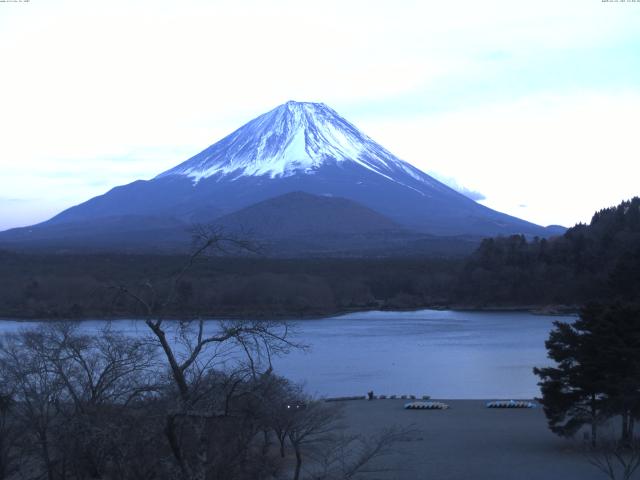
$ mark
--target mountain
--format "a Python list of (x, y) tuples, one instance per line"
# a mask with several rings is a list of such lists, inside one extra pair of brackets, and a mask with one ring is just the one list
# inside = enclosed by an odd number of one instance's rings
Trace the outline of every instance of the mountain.
[[(83, 237), (90, 225), (102, 225), (105, 229), (100, 240), (121, 236), (119, 243), (125, 242), (131, 228), (123, 229), (117, 225), (135, 225), (136, 238), (143, 242), (145, 229), (148, 225), (148, 246), (155, 246), (163, 236), (158, 237), (159, 224), (178, 227), (195, 223), (208, 223), (259, 202), (293, 192), (305, 192), (313, 195), (338, 197), (356, 202), (388, 219), (404, 229), (431, 235), (452, 236), (462, 235), (481, 236), (520, 233), (530, 236), (549, 236), (550, 232), (537, 225), (487, 208), (453, 190), (386, 150), (324, 104), (291, 101), (263, 114), (188, 160), (150, 180), (141, 180), (119, 187), (62, 212), (46, 222), (30, 227), (0, 233), (0, 243), (37, 241), (44, 244), (50, 236), (64, 231), (67, 239)], [(293, 202), (301, 201), (299, 196), (288, 198)]]
[(142, 215), (118, 215), (98, 217), (74, 222), (46, 222), (32, 227), (18, 228), (0, 233), (0, 247), (12, 250), (54, 250), (60, 252), (120, 251), (134, 253), (144, 252), (157, 253), (176, 250), (180, 247), (187, 247), (191, 245), (192, 237), (189, 231), (191, 225), (170, 217)]
[(293, 236), (330, 235), (364, 235), (387, 231), (391, 232), (404, 230), (397, 223), (378, 213), (353, 201), (342, 198), (318, 196), (302, 192), (293, 192), (263, 201), (217, 219), (216, 223), (230, 231), (250, 231), (259, 238), (285, 238)]
[(436, 237), (408, 230), (390, 219), (354, 201), (336, 197), (319, 196), (301, 192), (292, 192), (257, 203), (217, 219), (216, 223), (228, 232), (237, 233), (257, 240), (263, 247), (263, 251), (271, 256), (328, 255), (351, 256), (355, 253), (361, 256), (388, 256), (429, 254), (444, 255), (458, 255), (471, 253), (480, 243), (468, 238)]

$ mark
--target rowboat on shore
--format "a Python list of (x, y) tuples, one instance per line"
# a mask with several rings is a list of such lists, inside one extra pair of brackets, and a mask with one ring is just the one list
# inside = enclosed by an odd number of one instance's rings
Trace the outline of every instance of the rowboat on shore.
[(509, 401), (491, 401), (486, 404), (487, 408), (535, 408), (535, 404), (533, 402), (508, 400)]
[(450, 408), (448, 405), (442, 402), (426, 402), (418, 401), (416, 402), (411, 402), (404, 405), (404, 409), (419, 409), (438, 410), (442, 410)]

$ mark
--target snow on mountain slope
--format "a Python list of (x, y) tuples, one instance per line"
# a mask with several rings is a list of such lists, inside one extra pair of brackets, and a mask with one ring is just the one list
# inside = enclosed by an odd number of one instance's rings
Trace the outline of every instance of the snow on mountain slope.
[(432, 188), (443, 188), (441, 184), (403, 160), (399, 159), (361, 132), (353, 125), (324, 104), (290, 101), (256, 118), (207, 149), (183, 163), (157, 176), (159, 178), (175, 175), (188, 176), (196, 182), (214, 176), (233, 180), (245, 176), (267, 176), (271, 178), (286, 177), (298, 174), (313, 174), (321, 167), (329, 164), (354, 163), (388, 179), (412, 188), (400, 177), (407, 175)]
[[(136, 238), (148, 238), (149, 246), (158, 243), (157, 233), (175, 227), (158, 227), (160, 220), (163, 225), (189, 225), (195, 223), (214, 223), (225, 216), (267, 200), (278, 197), (294, 204), (302, 201), (300, 196), (285, 196), (293, 191), (324, 197), (338, 197), (352, 201), (391, 220), (403, 229), (430, 235), (479, 237), (520, 233), (532, 236), (547, 236), (551, 234), (542, 227), (490, 209), (457, 192), (392, 154), (322, 103), (288, 102), (252, 120), (229, 135), (186, 161), (150, 180), (140, 180), (114, 188), (104, 194), (70, 208), (41, 224), (0, 234), (0, 240), (45, 242), (55, 240), (55, 233), (63, 230), (66, 237), (75, 233), (79, 238), (98, 224), (104, 224), (103, 239), (118, 239), (132, 223), (136, 224)], [(329, 202), (335, 209), (336, 226), (348, 231), (348, 222), (338, 222), (343, 204)], [(138, 232), (148, 227), (147, 237)], [(306, 220), (296, 220), (303, 229)], [(292, 205), (286, 212), (296, 212)]]

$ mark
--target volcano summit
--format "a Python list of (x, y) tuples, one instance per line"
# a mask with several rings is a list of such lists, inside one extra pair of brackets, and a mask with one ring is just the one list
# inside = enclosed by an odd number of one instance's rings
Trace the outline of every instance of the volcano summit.
[[(350, 207), (349, 212), (373, 211), (366, 214), (366, 218), (386, 219), (375, 224), (395, 227), (383, 229), (387, 237), (399, 234), (478, 237), (513, 234), (548, 236), (552, 232), (542, 227), (485, 207), (444, 185), (407, 162), (396, 157), (324, 104), (290, 101), (252, 120), (226, 137), (184, 162), (150, 180), (141, 180), (119, 187), (62, 212), (46, 222), (30, 227), (10, 230), (0, 234), (0, 243), (13, 245), (50, 244), (60, 247), (79, 243), (117, 249), (131, 247), (164, 248), (184, 241), (183, 231), (192, 223), (226, 223), (229, 215), (247, 220), (246, 228), (251, 230), (251, 210), (238, 216), (239, 211), (260, 203), (260, 216), (265, 216), (265, 209), (278, 204), (278, 219), (287, 214), (286, 203), (302, 199), (314, 208), (305, 213), (301, 208), (291, 209), (308, 222), (310, 215), (332, 216), (331, 208), (346, 204), (342, 202), (314, 202), (299, 195), (286, 195), (296, 191), (323, 197), (341, 197), (359, 205)], [(264, 204), (260, 202), (284, 195), (286, 200)], [(363, 243), (372, 230), (361, 231)], [(272, 238), (277, 238), (278, 230), (275, 224)], [(332, 237), (341, 235), (332, 228)], [(341, 223), (349, 223), (342, 214)]]
[(304, 103), (290, 101), (257, 118), (189, 160), (166, 172), (160, 174), (157, 178), (173, 175), (185, 175), (197, 180), (217, 175), (224, 177), (255, 176), (286, 177), (298, 174), (312, 174), (323, 167), (330, 165), (356, 164), (391, 180), (393, 176), (404, 172), (415, 178), (420, 178), (421, 172), (406, 162), (400, 160), (368, 137), (330, 108), (321, 103)]

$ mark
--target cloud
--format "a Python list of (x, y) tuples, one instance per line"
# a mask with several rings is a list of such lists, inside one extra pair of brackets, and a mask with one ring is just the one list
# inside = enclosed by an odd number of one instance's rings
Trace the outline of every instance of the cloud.
[(465, 196), (475, 201), (479, 201), (486, 200), (486, 196), (480, 192), (466, 187), (460, 184), (455, 178), (444, 175), (437, 172), (432, 171), (428, 171), (427, 173), (441, 182)]
[(418, 117), (385, 121), (378, 120), (367, 122), (366, 131), (397, 155), (426, 171), (444, 172), (462, 185), (469, 185), (488, 196), (483, 205), (517, 216), (523, 213), (520, 207), (524, 199), (527, 206), (526, 219), (542, 225), (553, 224), (571, 225), (590, 219), (594, 211), (640, 194), (637, 178), (639, 174), (636, 124), (640, 125), (640, 93), (631, 91), (608, 93), (581, 91), (573, 93), (535, 95), (513, 101)]
[(457, 189), (457, 191), (462, 194), (475, 201), (479, 201), (486, 200), (486, 196), (483, 194), (479, 192), (472, 190), (467, 189), (464, 187)]

